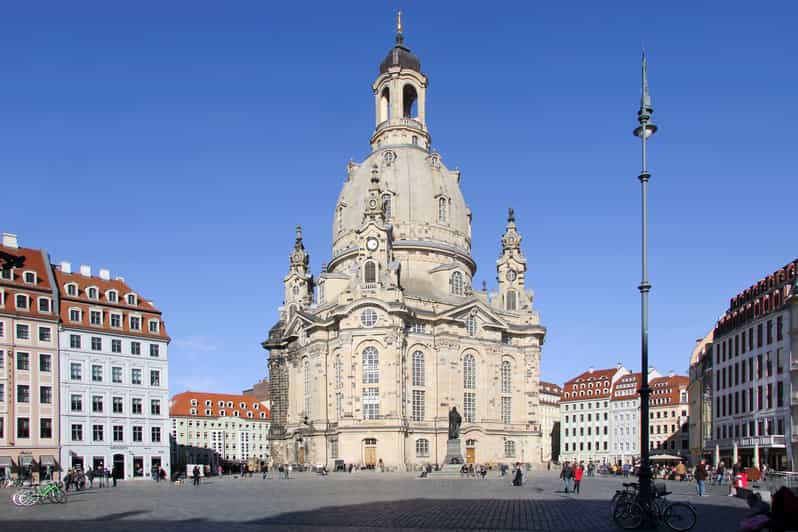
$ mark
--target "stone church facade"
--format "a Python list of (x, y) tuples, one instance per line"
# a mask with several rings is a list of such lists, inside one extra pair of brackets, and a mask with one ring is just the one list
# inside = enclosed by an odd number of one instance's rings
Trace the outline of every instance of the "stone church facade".
[(455, 405), (463, 418), (460, 436), (464, 460), (476, 463), (526, 462), (538, 465), (543, 460), (538, 392), (541, 351), (546, 331), (533, 307), (533, 293), (526, 285), (527, 264), (512, 209), (509, 215), (496, 266), (497, 288), (491, 292), (471, 286), (477, 266), (471, 255), (471, 213), (460, 191), (460, 171), (448, 169), (431, 146), (425, 116), (427, 80), (418, 59), (404, 44), (400, 25), (394, 46), (387, 55), (374, 84), (376, 126), (370, 140), (371, 152), (361, 163), (349, 162), (346, 179), (334, 210), (331, 257), (317, 277), (312, 274), (299, 227), (284, 282), (285, 296), (277, 321), (262, 344), (268, 351), (272, 407), (271, 446), (274, 463), (326, 464), (331, 469), (336, 461), (403, 470), (443, 462), (447, 448), (448, 411)]

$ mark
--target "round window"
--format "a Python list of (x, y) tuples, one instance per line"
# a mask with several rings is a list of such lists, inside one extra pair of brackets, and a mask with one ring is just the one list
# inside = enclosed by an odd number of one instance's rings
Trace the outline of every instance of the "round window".
[(361, 322), (363, 326), (368, 327), (372, 327), (376, 324), (377, 320), (377, 312), (373, 309), (369, 308), (362, 311), (361, 316)]

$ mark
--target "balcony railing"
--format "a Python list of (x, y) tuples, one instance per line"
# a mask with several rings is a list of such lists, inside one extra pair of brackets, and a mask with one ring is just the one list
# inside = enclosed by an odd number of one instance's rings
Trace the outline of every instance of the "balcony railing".
[(738, 438), (729, 438), (717, 440), (707, 440), (704, 449), (710, 451), (714, 449), (716, 445), (721, 449), (732, 449), (736, 441), (738, 449), (747, 448), (753, 448), (755, 445), (761, 448), (766, 447), (785, 447), (785, 443), (786, 439), (784, 435), (768, 435), (764, 436), (758, 436)]
[(411, 118), (401, 117), (403, 118), (395, 118), (384, 121), (377, 125), (376, 130), (378, 132), (388, 127), (400, 127), (398, 126), (410, 127), (424, 131), (423, 125), (418, 121)]

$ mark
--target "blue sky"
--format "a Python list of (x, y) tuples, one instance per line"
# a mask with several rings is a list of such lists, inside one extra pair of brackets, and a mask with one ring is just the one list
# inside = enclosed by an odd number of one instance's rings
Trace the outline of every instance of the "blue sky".
[(639, 369), (639, 142), (631, 135), (639, 102), (640, 48), (646, 45), (657, 135), (651, 144), (651, 359), (660, 371), (685, 371), (695, 340), (707, 333), (735, 293), (798, 256), (795, 227), (796, 173), (798, 42), (793, 31), (798, 9), (792, 2), (549, 2), (316, 2), (30, 2), (4, 5), (0, 25), (0, 171), (4, 190), (0, 231), (19, 233), (22, 245), (47, 249), (55, 260), (109, 268), (162, 309), (171, 337), (170, 389), (174, 393), (190, 389), (236, 392), (265, 375), (267, 353), (258, 345), (275, 320), (296, 223), (302, 223), (315, 273), (328, 258), (334, 205), (350, 158), (363, 160), (374, 121), (370, 85), (393, 40), (394, 10), (403, 8), (406, 40), (430, 78), (426, 115), (435, 146), (449, 167), (461, 167), (463, 192), (474, 213), (473, 253), (479, 265), (475, 284), (496, 284), (494, 267), (509, 205), (515, 208), (538, 310), (549, 331), (543, 353), (542, 377), (559, 383), (588, 367), (623, 363)]

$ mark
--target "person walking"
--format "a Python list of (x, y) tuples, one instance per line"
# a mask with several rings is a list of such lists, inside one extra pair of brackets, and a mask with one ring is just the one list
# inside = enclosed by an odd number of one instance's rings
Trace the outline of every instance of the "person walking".
[(563, 465), (560, 476), (564, 483), (564, 491), (566, 494), (569, 493), (571, 486), (574, 473), (569, 461), (566, 461)]
[(195, 465), (192, 471), (193, 483), (194, 486), (199, 486), (200, 482), (200, 471), (197, 465)]
[(115, 464), (112, 468), (111, 474), (113, 487), (117, 487), (117, 481), (119, 474), (119, 467)]
[(521, 466), (521, 464), (517, 462), (515, 465), (514, 473), (514, 477), (512, 483), (513, 486), (519, 487), (523, 485), (523, 472)]
[(725, 464), (722, 460), (717, 467), (717, 468), (715, 472), (715, 484), (718, 485), (722, 485), (724, 477)]
[(705, 482), (708, 475), (706, 466), (706, 462), (703, 458), (695, 468), (694, 477), (696, 480), (697, 490), (698, 496), (701, 497), (706, 496), (705, 489)]
[[(583, 463), (580, 462), (573, 471), (574, 479), (574, 484), (573, 491), (576, 495), (580, 493), (581, 480), (582, 481), (585, 469)], [(588, 476), (590, 476), (590, 471), (588, 468)]]

